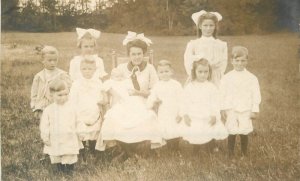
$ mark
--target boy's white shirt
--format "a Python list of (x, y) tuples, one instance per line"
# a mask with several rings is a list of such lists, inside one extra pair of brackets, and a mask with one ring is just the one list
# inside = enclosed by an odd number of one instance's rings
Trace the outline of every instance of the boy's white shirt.
[[(69, 74), (71, 78), (73, 81), (78, 79), (82, 78), (82, 75), (80, 69), (80, 62), (84, 59), (83, 56), (79, 55), (74, 57), (73, 58), (70, 62)], [(103, 61), (99, 56), (95, 54), (96, 55), (91, 55), (96, 63), (96, 71), (93, 78), (102, 78), (108, 74), (106, 73)]]
[(226, 110), (231, 109), (240, 112), (248, 111), (255, 112), (259, 112), (259, 105), (261, 101), (261, 96), (259, 84), (257, 77), (253, 74), (248, 71), (249, 70), (244, 69), (243, 71), (239, 71), (233, 70), (224, 75), (224, 76), (221, 80), (220, 90), (221, 92), (221, 109)]

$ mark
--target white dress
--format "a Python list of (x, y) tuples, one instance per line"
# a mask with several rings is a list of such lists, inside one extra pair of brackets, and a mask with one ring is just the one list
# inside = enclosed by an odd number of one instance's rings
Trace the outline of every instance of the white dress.
[(89, 79), (81, 78), (74, 81), (71, 88), (69, 97), (75, 108), (78, 121), (77, 130), (81, 137), (82, 141), (91, 140), (95, 140), (98, 138), (100, 131), (102, 120), (100, 109), (98, 104), (103, 98), (101, 93), (102, 89), (102, 82), (98, 79)]
[(41, 119), (40, 126), (41, 137), (44, 142), (50, 143), (50, 146), (44, 146), (44, 153), (49, 154), (51, 159), (51, 163), (55, 163), (59, 162), (71, 164), (77, 161), (77, 154), (79, 154), (79, 149), (82, 148), (82, 144), (79, 140), (76, 130), (76, 115), (71, 103), (69, 102), (64, 103), (66, 104), (60, 105), (53, 103), (45, 108)]
[(228, 57), (227, 43), (218, 39), (216, 39), (212, 37), (203, 37), (193, 40), (191, 40), (187, 45), (184, 55), (184, 64), (186, 71), (189, 76), (191, 75), (192, 66), (193, 60), (194, 62), (195, 57), (198, 57), (198, 55), (202, 55), (205, 59), (207, 59), (212, 67), (212, 79), (211, 81), (218, 87), (220, 83), (220, 80), (226, 70)]
[[(128, 96), (124, 96), (122, 100), (117, 103), (106, 113), (100, 135), (96, 145), (96, 149), (101, 151), (105, 150), (107, 140), (108, 141), (113, 141), (118, 140), (127, 143), (135, 143), (149, 140), (151, 143), (151, 147), (155, 148), (163, 145), (163, 141), (161, 136), (159, 130), (157, 122), (157, 118), (154, 112), (146, 107), (146, 98), (139, 96), (129, 96), (129, 93)], [(142, 71), (137, 73), (137, 78), (141, 88), (141, 90), (149, 89), (157, 80), (156, 71), (152, 65), (148, 64), (146, 68)], [(127, 68), (127, 64), (122, 64), (117, 67), (124, 73), (122, 74), (129, 80), (131, 72)], [(133, 87), (132, 83), (130, 80), (131, 87)]]
[[(191, 126), (185, 126), (185, 129), (182, 134), (183, 139), (187, 141), (192, 144), (203, 144), (208, 142), (213, 139), (220, 140), (227, 138), (228, 134), (226, 129), (220, 119), (219, 98), (218, 94), (217, 89), (213, 84), (207, 81), (202, 83), (194, 81), (192, 81), (184, 88), (183, 95), (183, 102), (181, 110), (181, 115), (188, 115), (191, 120)], [(215, 125), (211, 126), (209, 122), (211, 116), (215, 116), (217, 121)]]
[[(80, 56), (75, 56), (70, 62), (69, 74), (72, 80), (74, 81), (78, 79), (83, 78), (83, 77), (80, 70), (80, 64), (83, 59), (84, 61), (84, 57), (79, 55)], [(102, 78), (107, 75), (107, 74), (104, 67), (103, 60), (97, 55), (91, 55), (93, 59), (96, 63), (96, 71), (93, 77), (94, 78)]]
[(261, 97), (259, 83), (255, 75), (246, 70), (241, 71), (237, 71), (233, 70), (229, 72), (222, 78), (220, 87), (221, 93), (222, 102), (221, 107), (222, 110), (226, 110), (227, 114), (227, 118), (225, 126), (226, 126), (230, 134), (248, 134), (253, 131), (252, 121), (250, 117), (251, 112), (259, 112), (259, 105), (261, 101)]
[(176, 122), (176, 117), (179, 116), (180, 105), (182, 94), (182, 87), (181, 85), (178, 81), (171, 79), (168, 81), (160, 81), (155, 84), (147, 101), (147, 106), (151, 108), (153, 108), (156, 101), (160, 99), (161, 103), (159, 106), (157, 114), (159, 127), (162, 133), (163, 138), (166, 140), (181, 137), (180, 132), (182, 130), (182, 126), (181, 124)]

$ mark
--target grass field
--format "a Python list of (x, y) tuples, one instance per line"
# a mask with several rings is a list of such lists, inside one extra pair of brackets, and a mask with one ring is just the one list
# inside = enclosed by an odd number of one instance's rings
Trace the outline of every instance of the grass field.
[[(38, 122), (33, 121), (33, 116), (29, 107), (30, 99), (30, 88), (34, 74), (41, 70), (42, 66), (39, 61), (39, 56), (35, 54), (34, 49), (36, 45), (41, 44), (55, 45), (60, 51), (59, 67), (67, 71), (71, 57), (78, 53), (76, 46), (76, 34), (72, 33), (2, 33), (1, 45), (1, 153), (2, 180), (300, 180), (300, 121), (299, 110), (300, 104), (298, 71), (299, 65), (297, 52), (299, 40), (297, 34), (278, 34), (259, 36), (253, 35), (249, 36), (219, 37), (228, 42), (229, 48), (239, 44), (247, 47), (250, 53), (248, 70), (257, 75), (260, 83), (262, 96), (261, 111), (259, 119), (253, 123), (255, 130), (250, 139), (250, 156), (242, 161), (237, 155), (235, 163), (227, 159), (226, 141), (219, 142), (222, 148), (220, 152), (213, 154), (201, 151), (195, 156), (188, 145), (182, 145), (182, 156), (173, 156), (165, 152), (159, 158), (154, 156), (134, 162), (130, 159), (123, 163), (113, 164), (106, 162), (92, 163), (86, 166), (77, 163), (73, 177), (68, 177), (51, 173), (49, 165), (40, 163), (39, 159), (42, 155), (42, 143), (39, 135)], [(183, 55), (187, 41), (195, 37), (150, 37), (154, 43), (153, 47), (155, 62), (161, 59), (167, 59), (173, 62), (176, 73), (175, 78), (182, 82), (186, 79), (183, 65)], [(110, 50), (115, 49), (119, 53), (125, 53), (125, 49), (121, 44), (125, 35), (103, 33), (98, 43), (97, 51), (103, 59), (107, 72), (111, 69)], [(236, 147), (238, 154), (240, 147)], [(231, 64), (228, 69), (232, 68)]]

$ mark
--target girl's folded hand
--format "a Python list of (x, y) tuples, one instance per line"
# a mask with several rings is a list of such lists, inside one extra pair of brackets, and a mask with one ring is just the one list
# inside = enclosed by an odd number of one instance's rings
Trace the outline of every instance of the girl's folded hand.
[(186, 125), (190, 127), (191, 125), (191, 120), (189, 116), (188, 115), (184, 115), (184, 120)]
[(44, 140), (44, 144), (47, 146), (51, 146), (51, 144), (49, 140), (45, 141)]
[(216, 116), (211, 116), (210, 119), (210, 125), (212, 126), (216, 124)]
[(176, 118), (176, 122), (179, 123), (182, 121), (182, 117), (181, 116), (177, 116)]

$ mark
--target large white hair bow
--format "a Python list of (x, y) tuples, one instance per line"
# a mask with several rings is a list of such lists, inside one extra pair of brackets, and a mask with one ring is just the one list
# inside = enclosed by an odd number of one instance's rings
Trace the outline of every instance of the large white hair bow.
[(128, 33), (124, 40), (123, 41), (123, 45), (127, 45), (129, 41), (130, 42), (134, 40), (138, 39), (145, 42), (149, 47), (151, 43), (152, 45), (152, 41), (148, 38), (145, 37), (143, 33), (139, 34), (138, 34), (134, 32), (128, 31)]
[(78, 36), (78, 40), (82, 38), (86, 33), (89, 33), (93, 38), (98, 39), (100, 36), (101, 32), (97, 30), (93, 29), (88, 29), (76, 28), (76, 31)]
[(206, 12), (205, 10), (201, 10), (201, 11), (194, 13), (193, 13), (191, 17), (195, 24), (198, 25), (198, 23), (199, 17), (203, 15), (203, 14), (210, 13), (216, 16), (218, 21), (221, 21), (222, 19), (222, 15), (220, 13), (216, 12)]
[(197, 61), (203, 58), (205, 58), (204, 53), (200, 52), (197, 54), (192, 56), (191, 58), (191, 62), (193, 65), (193, 62)]

